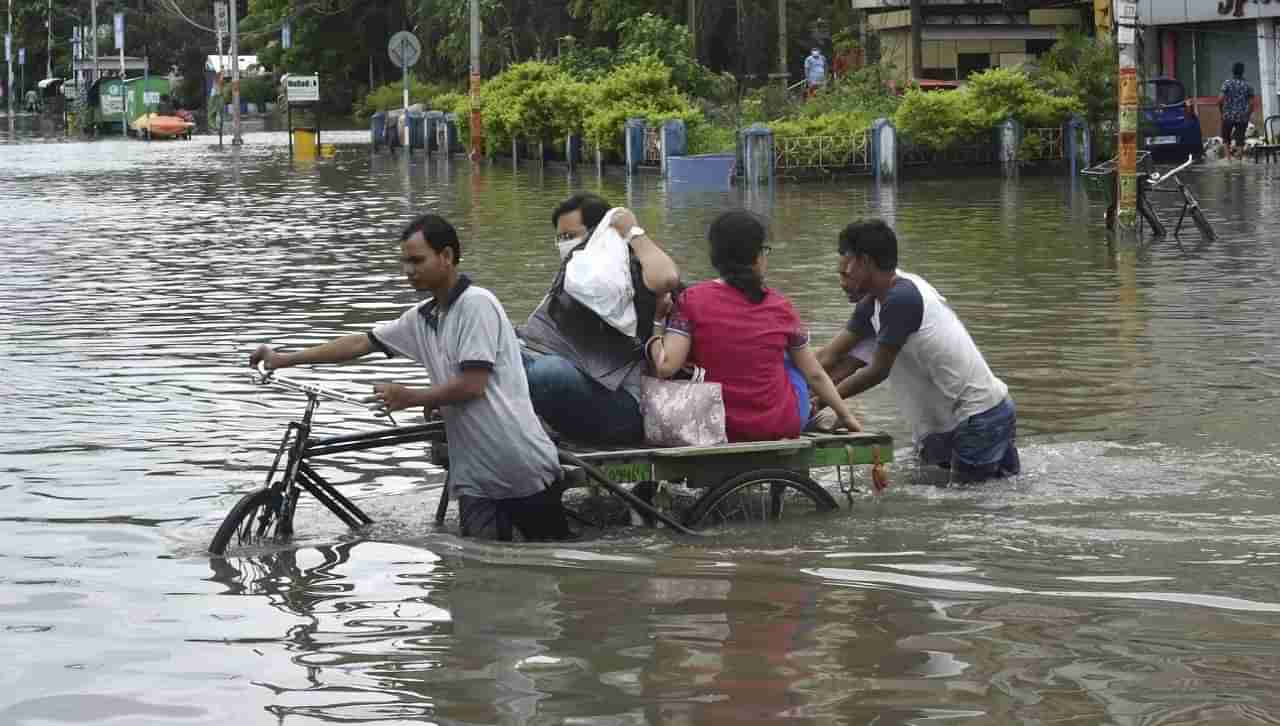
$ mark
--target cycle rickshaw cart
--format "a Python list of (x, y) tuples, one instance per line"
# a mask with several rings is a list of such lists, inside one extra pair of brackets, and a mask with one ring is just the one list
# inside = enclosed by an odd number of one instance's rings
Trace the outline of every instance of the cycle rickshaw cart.
[[(792, 439), (698, 447), (583, 448), (565, 444), (558, 448), (565, 474), (556, 485), (564, 490), (593, 487), (607, 491), (648, 522), (659, 522), (682, 534), (697, 534), (700, 529), (725, 523), (791, 519), (839, 510), (838, 501), (829, 490), (810, 476), (813, 468), (835, 467), (839, 488), (852, 506), (853, 466), (872, 466), (877, 487), (881, 486), (879, 466), (893, 461), (893, 438), (883, 433), (814, 433)], [(222, 556), (232, 547), (248, 547), (288, 541), (294, 533), (294, 515), (303, 492), (308, 493), (352, 530), (372, 524), (373, 520), (315, 469), (318, 460), (346, 453), (395, 446), (430, 446), (432, 462), (448, 468), (447, 443), (443, 421), (410, 426), (386, 426), (372, 431), (321, 438), (312, 437), (312, 420), (322, 398), (369, 409), (365, 401), (327, 388), (279, 376), (260, 368), (254, 378), (260, 384), (272, 384), (306, 395), (307, 403), (300, 420), (289, 423), (267, 473), (264, 486), (242, 496), (227, 514), (208, 547), (211, 553)], [(672, 483), (692, 491), (697, 496), (681, 519), (624, 485), (645, 485), (652, 491)], [(448, 499), (447, 479), (435, 520), (444, 523)], [(603, 526), (587, 520), (567, 506), (570, 517), (594, 526)]]

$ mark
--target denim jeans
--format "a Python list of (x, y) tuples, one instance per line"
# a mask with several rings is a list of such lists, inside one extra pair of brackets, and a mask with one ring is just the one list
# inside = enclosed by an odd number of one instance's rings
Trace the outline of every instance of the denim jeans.
[(1016, 444), (1016, 410), (1011, 399), (1005, 398), (1001, 403), (988, 410), (970, 417), (950, 432), (926, 435), (921, 443), (920, 457), (923, 463), (937, 465), (952, 470), (952, 482), (974, 482), (1020, 474), (1020, 459)]
[(535, 412), (566, 439), (576, 442), (594, 444), (640, 444), (644, 438), (643, 420), (638, 400), (621, 388), (611, 391), (590, 378), (567, 359), (553, 355), (535, 356), (523, 351), (523, 363)]

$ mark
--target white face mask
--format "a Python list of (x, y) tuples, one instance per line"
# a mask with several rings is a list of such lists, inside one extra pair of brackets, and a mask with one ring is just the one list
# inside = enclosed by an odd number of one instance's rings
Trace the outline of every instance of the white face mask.
[(557, 245), (561, 261), (564, 261), (572, 251), (586, 239), (585, 234), (584, 236), (576, 237), (569, 240), (557, 240)]

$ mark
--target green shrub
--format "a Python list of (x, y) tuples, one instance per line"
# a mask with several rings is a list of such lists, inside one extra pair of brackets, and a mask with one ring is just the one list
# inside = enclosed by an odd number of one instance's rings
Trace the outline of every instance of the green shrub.
[(547, 141), (572, 133), (581, 133), (583, 116), (587, 110), (591, 93), (589, 85), (574, 80), (555, 64), (539, 61), (530, 61), (511, 66), (482, 88), (480, 104), (486, 145), (490, 150), (507, 148), (513, 139), (525, 139), (533, 141)]
[[(395, 81), (378, 87), (353, 105), (353, 118), (358, 122), (366, 122), (374, 112), (403, 108), (403, 81)], [(409, 77), (410, 104), (422, 104), (430, 110), (436, 110), (438, 104), (436, 99), (451, 94), (457, 95), (449, 85), (441, 83), (424, 83), (413, 76)]]
[(705, 123), (700, 123), (688, 129), (688, 154), (701, 154), (731, 152), (736, 150), (736, 143), (737, 133), (734, 128), (717, 124)]
[(939, 150), (955, 144), (971, 142), (982, 137), (1006, 119), (1015, 119), (1027, 127), (1057, 127), (1064, 123), (1069, 116), (1080, 111), (1084, 106), (1076, 96), (1055, 96), (1038, 87), (1027, 74), (1015, 69), (995, 68), (971, 76), (968, 84), (955, 91), (924, 92), (914, 88), (908, 90), (894, 115), (894, 122), (899, 132), (912, 142)]
[(647, 58), (640, 61), (619, 67), (596, 83), (587, 86), (589, 115), (585, 119), (583, 132), (588, 141), (602, 150), (617, 151), (622, 149), (623, 127), (627, 118), (642, 117), (651, 125), (658, 125), (667, 120), (676, 119), (684, 120), (688, 133), (693, 134), (704, 121), (702, 113), (671, 82), (672, 71), (655, 58)]
[[(257, 104), (260, 108), (263, 103), (277, 103), (277, 85), (271, 75), (255, 75), (253, 76), (243, 76), (240, 81), (240, 95), (242, 102)], [(232, 100), (232, 85), (229, 81), (223, 85), (223, 96), (224, 104), (230, 104)]]
[(966, 97), (960, 91), (924, 92), (912, 87), (906, 92), (894, 116), (894, 123), (899, 133), (906, 139), (929, 148), (940, 149), (972, 139), (976, 131), (965, 118)]

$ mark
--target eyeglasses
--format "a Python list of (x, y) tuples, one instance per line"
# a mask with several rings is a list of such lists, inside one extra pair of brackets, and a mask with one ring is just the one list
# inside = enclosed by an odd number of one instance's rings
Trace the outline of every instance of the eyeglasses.
[(578, 232), (562, 232), (555, 235), (556, 242), (567, 242), (579, 238), (583, 234)]
[(771, 245), (764, 245), (760, 248), (763, 255), (767, 256), (771, 253), (772, 249)]

